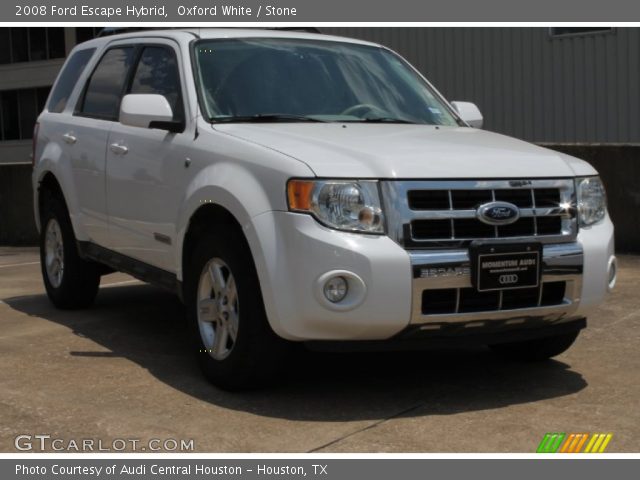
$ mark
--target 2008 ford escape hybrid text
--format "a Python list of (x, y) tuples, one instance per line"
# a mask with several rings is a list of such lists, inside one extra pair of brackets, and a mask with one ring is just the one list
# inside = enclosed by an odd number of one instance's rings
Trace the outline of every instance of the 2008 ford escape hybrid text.
[(612, 224), (607, 212), (604, 188), (595, 170), (584, 161), (480, 129), (483, 117), (472, 103), (446, 101), (410, 64), (385, 47), (355, 40), (308, 33), (259, 30), (200, 29), (138, 32), (97, 39), (76, 46), (63, 68), (35, 128), (33, 179), (44, 283), (51, 301), (60, 308), (87, 307), (95, 300), (101, 275), (118, 270), (176, 292), (184, 301), (195, 353), (208, 379), (231, 390), (258, 385), (278, 373), (293, 342), (313, 342), (320, 346), (394, 348), (449, 344), (485, 344), (509, 359), (544, 360), (567, 350), (585, 325), (589, 309), (601, 301), (616, 279)]

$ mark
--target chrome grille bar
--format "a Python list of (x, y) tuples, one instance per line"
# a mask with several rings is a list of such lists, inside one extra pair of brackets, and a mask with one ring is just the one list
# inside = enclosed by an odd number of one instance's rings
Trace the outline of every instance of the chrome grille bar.
[[(472, 241), (485, 239), (505, 242), (526, 239), (534, 239), (543, 243), (561, 243), (574, 241), (577, 235), (577, 215), (574, 183), (572, 179), (515, 179), (511, 180), (499, 180), (385, 181), (381, 183), (387, 218), (389, 234), (394, 240), (408, 249), (439, 247), (464, 246)], [(491, 228), (479, 222), (474, 202), (507, 201), (502, 198), (512, 198), (514, 204), (519, 203), (520, 217), (516, 223), (502, 227)], [(421, 198), (419, 193), (427, 191), (433, 195)], [(422, 205), (411, 205), (409, 196)], [(465, 208), (456, 208), (456, 204), (465, 204)], [(436, 237), (424, 236), (431, 231)], [(428, 206), (436, 204), (437, 208), (431, 210)]]

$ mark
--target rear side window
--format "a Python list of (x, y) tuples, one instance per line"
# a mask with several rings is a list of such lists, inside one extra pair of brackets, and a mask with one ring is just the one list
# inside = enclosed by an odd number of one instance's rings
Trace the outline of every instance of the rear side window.
[(129, 70), (134, 58), (134, 48), (130, 47), (114, 48), (107, 51), (94, 71), (87, 85), (80, 113), (85, 116), (109, 120), (117, 120), (120, 103)]
[(68, 100), (79, 78), (95, 51), (95, 49), (86, 49), (78, 51), (73, 54), (65, 65), (51, 94), (48, 104), (48, 112), (61, 113), (65, 108)]
[(173, 121), (182, 121), (184, 116), (183, 111), (179, 72), (176, 57), (173, 51), (169, 48), (158, 46), (151, 46), (144, 48), (134, 75), (129, 93), (136, 94), (159, 94), (164, 96), (171, 106), (174, 116)]

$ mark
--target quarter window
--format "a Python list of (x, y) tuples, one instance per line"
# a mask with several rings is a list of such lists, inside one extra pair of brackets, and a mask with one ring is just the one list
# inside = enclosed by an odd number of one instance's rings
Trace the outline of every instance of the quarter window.
[(136, 94), (156, 94), (163, 95), (167, 100), (172, 109), (174, 117), (174, 121), (182, 121), (184, 117), (182, 103), (179, 73), (175, 54), (168, 48), (157, 46), (151, 46), (144, 48), (134, 75), (129, 93)]
[(75, 52), (69, 59), (60, 75), (58, 80), (52, 92), (48, 105), (49, 112), (59, 113), (63, 111), (67, 103), (68, 99), (76, 84), (78, 79), (84, 70), (87, 64), (95, 51), (95, 49), (86, 49)]
[(81, 115), (109, 120), (117, 121), (122, 94), (127, 79), (127, 75), (134, 58), (134, 48), (130, 47), (114, 48), (107, 51), (94, 71), (87, 85), (83, 102), (80, 111)]

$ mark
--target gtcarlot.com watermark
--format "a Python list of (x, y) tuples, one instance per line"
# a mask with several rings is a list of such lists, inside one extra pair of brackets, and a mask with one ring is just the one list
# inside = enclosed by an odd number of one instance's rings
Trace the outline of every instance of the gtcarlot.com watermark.
[(69, 439), (54, 437), (49, 434), (22, 434), (15, 437), (14, 444), (17, 451), (58, 452), (111, 452), (134, 451), (169, 452), (185, 452), (194, 451), (195, 444), (193, 439), (177, 439), (169, 438), (163, 439), (153, 438), (146, 440), (131, 438), (118, 438), (107, 440), (91, 438)]

